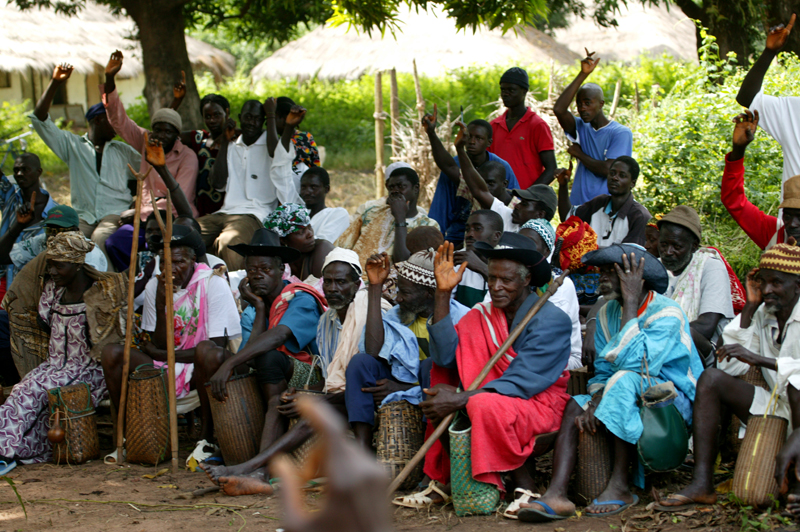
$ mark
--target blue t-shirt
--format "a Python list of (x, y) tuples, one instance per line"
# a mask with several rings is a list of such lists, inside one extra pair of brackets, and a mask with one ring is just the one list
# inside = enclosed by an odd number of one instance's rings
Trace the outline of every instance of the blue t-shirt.
[[(580, 144), (581, 150), (590, 157), (599, 161), (614, 159), (624, 155), (631, 156), (632, 152), (632, 133), (630, 129), (612, 120), (605, 126), (597, 130), (577, 116), (575, 118), (577, 138), (572, 138), (568, 133), (567, 137), (570, 141)], [(590, 171), (582, 164), (578, 162), (570, 198), (571, 203), (576, 206), (587, 202), (597, 196), (608, 193), (606, 177), (599, 176)]]
[[(444, 173), (440, 173), (435, 193), (427, 215), (437, 222), (446, 239), (452, 242), (459, 242), (464, 240), (465, 225), (471, 211), (471, 204), (465, 198), (457, 196), (457, 187)], [(504, 160), (491, 152), (487, 152), (488, 160), (500, 162), (506, 168), (506, 177), (509, 189), (519, 189), (519, 184), (511, 166)], [(454, 157), (457, 164), (458, 157)]]
[[(317, 326), (321, 313), (318, 305), (314, 297), (307, 293), (298, 291), (278, 324), (287, 326), (293, 334), (284, 344), (289, 351), (296, 353), (307, 349), (313, 354), (318, 354), (316, 339)], [(241, 347), (245, 346), (249, 340), (253, 327), (256, 314), (254, 306), (250, 306), (243, 311), (241, 318), (242, 338)], [(285, 280), (283, 284), (288, 284)]]

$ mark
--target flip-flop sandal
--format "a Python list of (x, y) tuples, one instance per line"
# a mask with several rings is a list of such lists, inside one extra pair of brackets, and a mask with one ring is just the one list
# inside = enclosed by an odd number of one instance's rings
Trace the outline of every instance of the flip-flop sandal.
[(570, 515), (566, 516), (558, 514), (547, 504), (539, 500), (531, 501), (541, 506), (545, 510), (543, 511), (537, 510), (533, 508), (521, 508), (517, 514), (520, 521), (528, 523), (544, 523), (559, 520), (564, 520), (574, 516), (574, 512)]
[(596, 506), (600, 506), (619, 505), (618, 509), (609, 512), (601, 513), (592, 513), (587, 511), (583, 514), (589, 517), (600, 517), (617, 515), (623, 512), (632, 506), (636, 505), (639, 501), (639, 497), (634, 494), (633, 497), (633, 502), (629, 503), (619, 500), (603, 501), (601, 502), (596, 499), (594, 499), (592, 504)]
[(510, 519), (518, 519), (517, 515), (520, 509), (520, 504), (531, 502), (532, 499), (538, 499), (542, 495), (523, 488), (516, 488), (514, 491), (515, 500), (510, 503), (503, 513), (503, 517)]
[(9, 461), (0, 461), (0, 476), (3, 476), (7, 474), (11, 471), (17, 466), (17, 463), (14, 459)]
[[(652, 507), (659, 512), (668, 513), (672, 513), (685, 511), (694, 508), (698, 503), (690, 498), (680, 494), (673, 494), (661, 500)], [(672, 499), (683, 503), (679, 505), (667, 505), (661, 504), (665, 501)]]
[[(116, 449), (111, 453), (104, 457), (104, 464), (109, 465), (116, 465), (119, 463), (118, 454), (118, 450)], [(126, 450), (127, 449), (123, 448), (123, 458), (125, 458), (127, 454)]]
[(431, 506), (435, 503), (429, 496), (430, 494), (435, 492), (443, 498), (442, 504), (450, 503), (451, 497), (438, 487), (437, 482), (432, 480), (426, 489), (420, 492), (405, 496), (397, 497), (391, 502), (398, 506), (416, 509), (421, 509)]

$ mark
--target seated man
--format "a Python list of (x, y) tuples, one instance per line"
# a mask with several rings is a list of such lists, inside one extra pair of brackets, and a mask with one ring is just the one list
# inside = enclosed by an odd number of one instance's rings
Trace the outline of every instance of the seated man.
[[(256, 231), (263, 227), (263, 221), (278, 205), (300, 201), (291, 166), (295, 150), (290, 144), (288, 136), (284, 135), (278, 143), (273, 157), (267, 151), (267, 135), (263, 128), (266, 116), (264, 106), (256, 100), (248, 100), (243, 105), (239, 117), (242, 133), (234, 142), (232, 131), (222, 137), (217, 159), (209, 177), (210, 184), (218, 191), (226, 191), (223, 206), (216, 212), (198, 219), (207, 249), (224, 260), (230, 271), (241, 270), (244, 265), (244, 258), (232, 250), (232, 246), (248, 244)], [(292, 115), (288, 118), (290, 125), (300, 122), (301, 116)]]
[[(533, 480), (524, 465), (533, 450), (535, 439), (539, 435), (557, 430), (564, 406), (569, 399), (567, 393), (570, 323), (566, 315), (548, 301), (526, 325), (512, 346), (493, 368), (477, 391), (456, 393), (456, 386), (469, 387), (487, 363), (540, 298), (531, 289), (545, 285), (551, 278), (550, 267), (545, 258), (535, 250), (532, 241), (520, 235), (505, 232), (496, 248), (481, 242), (475, 244), (475, 249), (488, 258), (490, 304), (479, 304), (457, 323), (450, 311), (450, 293), (460, 280), (461, 272), (454, 269), (452, 244), (445, 243), (436, 254), (436, 287), (434, 313), (428, 324), (433, 361), (432, 388), (423, 391), (430, 397), (420, 405), (430, 424), (437, 425), (452, 412), (465, 411), (471, 423), (471, 444), (472, 476), (475, 480), (492, 484), (502, 492), (518, 488), (534, 490)], [(437, 441), (425, 457), (425, 472), (432, 480), (445, 484), (449, 482), (449, 452)], [(512, 486), (506, 486), (500, 477), (510, 472)], [(394, 501), (402, 505), (402, 499)]]
[(786, 179), (783, 184), (783, 200), (779, 205), (780, 217), (771, 216), (765, 213), (747, 199), (744, 186), (744, 157), (746, 148), (753, 139), (759, 120), (758, 112), (747, 111), (735, 118), (735, 125), (733, 133), (733, 147), (730, 153), (726, 155), (721, 187), (721, 201), (736, 222), (761, 249), (768, 249), (777, 243), (787, 242), (789, 237), (793, 237), (796, 241), (800, 241), (800, 174)]
[[(718, 367), (706, 369), (697, 384), (697, 394), (693, 425), (695, 463), (692, 483), (675, 494), (661, 500), (658, 509), (664, 511), (679, 511), (694, 503), (713, 504), (718, 500), (713, 480), (718, 443), (718, 432), (724, 410), (730, 411), (741, 420), (747, 420), (752, 415), (760, 416), (767, 412), (788, 419), (795, 430), (779, 456), (776, 474), (785, 475), (788, 463), (779, 457), (796, 453), (800, 423), (800, 350), (800, 323), (798, 319), (800, 295), (800, 247), (786, 244), (777, 244), (761, 256), (758, 269), (749, 272), (746, 283), (747, 302), (741, 314), (728, 324), (723, 333), (724, 345), (717, 350), (719, 360)], [(745, 374), (752, 367), (759, 367), (770, 389), (777, 387), (775, 410), (771, 408), (770, 392), (736, 377)], [(797, 516), (797, 486), (793, 486), (791, 511)]]
[(689, 320), (693, 342), (706, 367), (714, 366), (716, 346), (724, 328), (734, 316), (731, 281), (721, 255), (714, 248), (700, 248), (702, 235), (699, 215), (691, 207), (679, 205), (658, 221), (660, 260), (669, 273), (669, 287), (665, 293), (679, 304)]
[(645, 242), (644, 246), (647, 251), (657, 258), (660, 257), (658, 246), (660, 231), (654, 220), (645, 227)]
[[(609, 301), (598, 313), (594, 344), (598, 355), (594, 363), (595, 375), (589, 382), (589, 395), (574, 396), (567, 404), (555, 446), (553, 476), (550, 486), (542, 498), (522, 505), (519, 515), (520, 521), (545, 522), (575, 515), (575, 505), (567, 499), (567, 487), (576, 462), (579, 431), (591, 430), (594, 434), (601, 423), (610, 433), (614, 467), (607, 487), (585, 511), (583, 515), (594, 516), (618, 513), (638, 502), (638, 497), (632, 494), (628, 486), (628, 470), (630, 461), (636, 457), (635, 446), (644, 430), (638, 408), (644, 379), (641, 374), (645, 355), (653, 383), (673, 382), (678, 393), (674, 403), (687, 425), (691, 425), (692, 405), (695, 400), (695, 380), (704, 370), (690, 337), (689, 322), (677, 303), (662, 295), (668, 286), (668, 276), (664, 267), (640, 246), (621, 244), (587, 253), (582, 260), (587, 264), (599, 267), (601, 295)], [(644, 487), (641, 471), (635, 484)]]
[[(174, 315), (178, 324), (175, 328), (176, 394), (178, 398), (184, 397), (193, 389), (197, 390), (202, 410), (201, 439), (210, 440), (213, 435), (209, 402), (204, 385), (212, 376), (203, 372), (204, 367), (196, 362), (199, 355), (196, 346), (207, 339), (219, 346), (224, 346), (228, 338), (237, 338), (241, 333), (237, 308), (230, 288), (226, 280), (205, 264), (197, 262), (197, 256), (202, 250), (202, 240), (196, 230), (175, 224), (171, 245)], [(158, 367), (165, 366), (167, 358), (165, 272), (151, 278), (146, 287), (141, 328), (151, 333), (152, 341), (143, 343), (141, 350), (131, 349), (130, 354), (130, 367), (134, 368), (142, 364), (152, 364)], [(119, 404), (122, 374), (124, 345), (109, 345), (103, 351), (101, 361), (110, 396), (115, 408)], [(163, 243), (159, 241), (158, 254), (164, 254)]]
[(503, 233), (503, 221), (499, 214), (491, 210), (483, 209), (472, 212), (467, 219), (464, 236), (464, 249), (454, 253), (454, 262), (458, 266), (466, 262), (467, 268), (463, 271), (461, 280), (452, 293), (454, 299), (468, 308), (472, 308), (476, 304), (482, 302), (488, 293), (488, 264), (474, 249), (475, 242), (483, 242), (493, 247), (497, 245)]
[(57, 205), (50, 195), (41, 187), (40, 177), (43, 171), (38, 156), (31, 153), (24, 153), (14, 160), (14, 185), (0, 170), (0, 209), (2, 217), (0, 224), (0, 301), (12, 282), (16, 267), (10, 257), (10, 253), (14, 245), (30, 239), (43, 233), (43, 220), (51, 209)]
[(322, 276), (322, 268), (327, 254), (335, 248), (329, 241), (315, 237), (308, 209), (296, 203), (287, 203), (280, 206), (268, 216), (264, 224), (266, 228), (278, 234), (281, 245), (298, 250), (300, 254), (297, 259), (289, 263), (292, 275), (300, 281), (307, 282), (313, 286)]
[(386, 188), (389, 193), (388, 197), (369, 201), (357, 208), (350, 225), (334, 244), (337, 246), (356, 251), (363, 265), (374, 254), (388, 252), (393, 262), (407, 260), (410, 254), (406, 245), (406, 238), (409, 231), (421, 226), (434, 226), (439, 227), (436, 221), (430, 218), (425, 210), (417, 205), (420, 190), (419, 175), (406, 163), (393, 163), (386, 168)]
[(350, 221), (350, 216), (347, 210), (341, 207), (326, 207), (326, 197), (330, 190), (330, 178), (328, 172), (323, 167), (313, 166), (303, 173), (300, 183), (300, 196), (310, 212), (311, 225), (317, 238), (333, 243), (348, 228)]

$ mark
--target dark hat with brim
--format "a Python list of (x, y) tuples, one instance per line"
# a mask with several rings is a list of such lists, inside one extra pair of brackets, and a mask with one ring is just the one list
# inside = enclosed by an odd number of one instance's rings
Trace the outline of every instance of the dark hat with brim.
[(504, 259), (518, 262), (527, 267), (531, 274), (531, 285), (540, 287), (548, 283), (552, 277), (552, 271), (545, 257), (538, 251), (534, 242), (525, 236), (510, 232), (504, 232), (497, 246), (493, 247), (485, 242), (475, 242), (474, 249), (488, 259)]
[(548, 185), (536, 184), (526, 189), (515, 189), (511, 191), (511, 194), (525, 200), (532, 201), (539, 201), (545, 208), (547, 213), (548, 219), (552, 219), (558, 206), (558, 200), (557, 195), (554, 189)]
[(615, 264), (623, 265), (622, 258), (624, 253), (630, 258), (631, 253), (635, 253), (637, 264), (641, 257), (645, 258), (643, 277), (646, 288), (651, 289), (660, 294), (666, 293), (669, 283), (669, 277), (666, 269), (660, 261), (642, 247), (634, 244), (616, 244), (586, 253), (581, 259), (584, 264), (594, 266), (599, 266)]
[[(170, 248), (173, 249), (177, 247), (187, 247), (192, 249), (198, 257), (206, 254), (206, 247), (200, 235), (193, 228), (181, 225), (174, 225), (172, 236), (170, 243)], [(155, 235), (148, 241), (148, 245), (153, 252), (159, 252), (164, 248), (163, 235)]]
[(280, 237), (272, 231), (265, 228), (261, 228), (256, 231), (251, 240), (250, 244), (237, 244), (229, 246), (229, 249), (245, 257), (252, 256), (272, 256), (279, 257), (284, 263), (291, 262), (300, 257), (301, 252), (296, 249), (280, 245)]

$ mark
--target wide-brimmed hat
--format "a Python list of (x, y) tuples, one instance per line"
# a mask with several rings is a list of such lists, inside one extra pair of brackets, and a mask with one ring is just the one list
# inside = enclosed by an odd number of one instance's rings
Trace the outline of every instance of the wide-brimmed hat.
[(654, 256), (646, 251), (643, 247), (633, 244), (613, 244), (613, 245), (586, 253), (582, 258), (582, 262), (587, 265), (598, 266), (613, 264), (623, 265), (622, 258), (623, 254), (630, 256), (631, 253), (635, 253), (637, 264), (641, 257), (645, 258), (643, 277), (646, 287), (662, 294), (668, 289), (669, 279), (667, 271), (663, 264)]
[(505, 259), (518, 262), (527, 267), (531, 274), (531, 285), (540, 287), (548, 283), (552, 277), (552, 272), (546, 258), (538, 252), (535, 244), (531, 239), (516, 233), (504, 232), (497, 246), (493, 247), (485, 242), (475, 242), (474, 250), (488, 259)]
[(281, 258), (284, 263), (296, 260), (302, 253), (294, 248), (280, 245), (280, 237), (275, 233), (265, 228), (259, 228), (254, 234), (251, 240), (250, 244), (237, 244), (229, 246), (230, 249), (245, 257), (252, 256), (275, 256)]
[[(177, 247), (187, 247), (192, 249), (198, 257), (206, 253), (206, 247), (199, 233), (193, 228), (177, 224), (173, 226), (172, 237), (170, 243), (171, 250)], [(163, 235), (159, 234), (153, 236), (148, 242), (150, 249), (157, 253), (164, 248)]]

